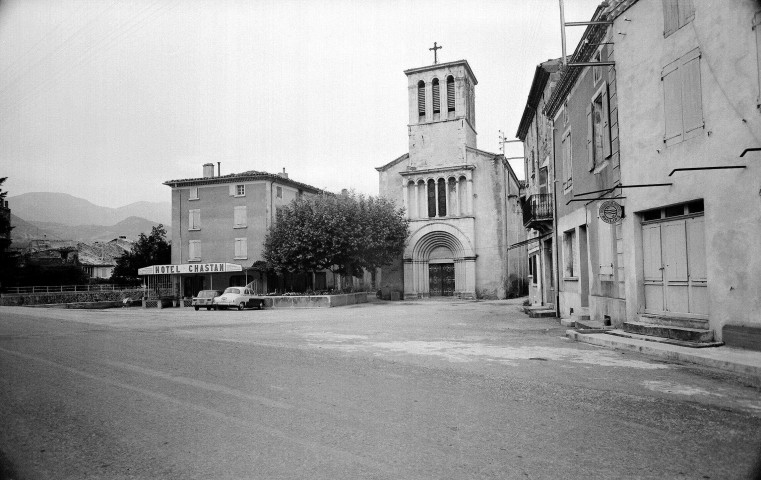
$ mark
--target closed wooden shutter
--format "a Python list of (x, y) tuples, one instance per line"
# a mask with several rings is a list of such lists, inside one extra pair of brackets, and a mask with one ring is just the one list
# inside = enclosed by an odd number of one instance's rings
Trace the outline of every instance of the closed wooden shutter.
[(684, 133), (686, 134), (704, 126), (702, 111), (702, 99), (700, 67), (700, 52), (696, 49), (691, 52), (683, 58), (683, 63), (681, 67), (682, 93), (683, 117)]
[(692, 0), (678, 0), (678, 8), (679, 22), (678, 26), (681, 27), (685, 25), (694, 19), (695, 12), (694, 7)]
[(455, 86), (454, 79), (451, 75), (447, 79), (447, 105), (448, 111), (453, 112), (455, 111)]
[(235, 185), (229, 185), (229, 194), (230, 196), (234, 196), (236, 193), (236, 189)]
[(602, 96), (603, 106), (602, 116), (603, 144), (603, 157), (607, 158), (611, 156), (611, 147), (610, 116), (609, 93), (607, 81), (603, 88)]
[(199, 240), (190, 240), (189, 243), (189, 260), (201, 260), (201, 244)]
[(594, 124), (593, 111), (593, 104), (588, 104), (586, 111), (588, 128), (587, 135), (587, 167), (589, 171), (593, 170), (595, 166)]
[(245, 227), (247, 224), (247, 206), (235, 206), (234, 209), (234, 227)]
[(761, 12), (756, 12), (753, 23), (753, 29), (755, 30), (757, 63), (758, 75), (759, 88), (757, 102), (757, 106), (761, 107)]
[(247, 258), (247, 238), (235, 238), (235, 258), (240, 259)]
[(659, 282), (663, 280), (663, 273), (661, 253), (661, 245), (660, 224), (642, 226), (643, 241), (643, 245), (642, 249), (643, 253), (644, 275), (645, 281), (650, 281)]
[(425, 84), (422, 80), (418, 84), (418, 110), (419, 116), (425, 116)]
[(682, 85), (676, 61), (662, 71), (662, 79), (664, 95), (664, 110), (665, 130), (664, 141), (668, 143), (674, 143), (681, 141), (681, 137), (683, 132), (682, 109)]
[(432, 83), (433, 107), (433, 113), (440, 113), (440, 94), (439, 81), (436, 77)]
[(663, 0), (664, 24), (664, 36), (668, 36), (679, 28), (678, 0)]

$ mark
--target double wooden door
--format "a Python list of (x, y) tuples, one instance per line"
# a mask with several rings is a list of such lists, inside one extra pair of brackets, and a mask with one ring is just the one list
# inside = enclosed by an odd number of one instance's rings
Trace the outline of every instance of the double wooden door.
[(704, 316), (708, 314), (706, 257), (704, 234), (704, 216), (660, 222), (643, 225), (643, 247), (645, 304), (647, 313), (665, 313)]
[(429, 264), (429, 296), (453, 296), (455, 289), (455, 271), (453, 263), (440, 263), (436, 264)]

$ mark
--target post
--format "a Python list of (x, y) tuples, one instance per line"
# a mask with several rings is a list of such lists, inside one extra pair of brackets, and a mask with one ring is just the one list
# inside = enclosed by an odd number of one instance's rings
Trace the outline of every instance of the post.
[(564, 0), (559, 0), (560, 17), (561, 33), (562, 62), (564, 68), (567, 66), (566, 41), (565, 29), (564, 6)]

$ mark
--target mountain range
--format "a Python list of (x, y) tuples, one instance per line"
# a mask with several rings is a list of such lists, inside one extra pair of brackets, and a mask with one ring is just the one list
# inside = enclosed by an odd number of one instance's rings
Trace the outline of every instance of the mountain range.
[(171, 225), (171, 202), (151, 202), (141, 201), (117, 208), (113, 208), (96, 205), (87, 200), (64, 193), (40, 192), (32, 192), (6, 198), (13, 214), (29, 222), (49, 222), (72, 226), (83, 225), (97, 225), (112, 226), (130, 217), (139, 217), (150, 221), (167, 225)]
[(171, 237), (171, 204), (167, 202), (138, 202), (117, 208), (98, 206), (84, 199), (61, 193), (35, 192), (7, 198), (11, 209), (11, 223), (14, 228), (11, 233), (13, 247), (22, 248), (31, 240), (44, 238), (84, 242), (109, 241), (121, 235), (133, 241), (142, 233), (149, 234), (153, 226), (162, 223), (167, 231), (167, 238)]

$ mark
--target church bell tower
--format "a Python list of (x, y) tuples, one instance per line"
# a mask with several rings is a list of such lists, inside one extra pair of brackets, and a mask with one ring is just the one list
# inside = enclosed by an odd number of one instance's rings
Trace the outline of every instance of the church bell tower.
[(409, 115), (408, 133), (409, 137), (409, 166), (418, 169), (438, 168), (464, 164), (466, 160), (466, 147), (476, 148), (475, 97), (475, 87), (477, 81), (467, 61), (461, 60), (405, 70), (408, 79)]

